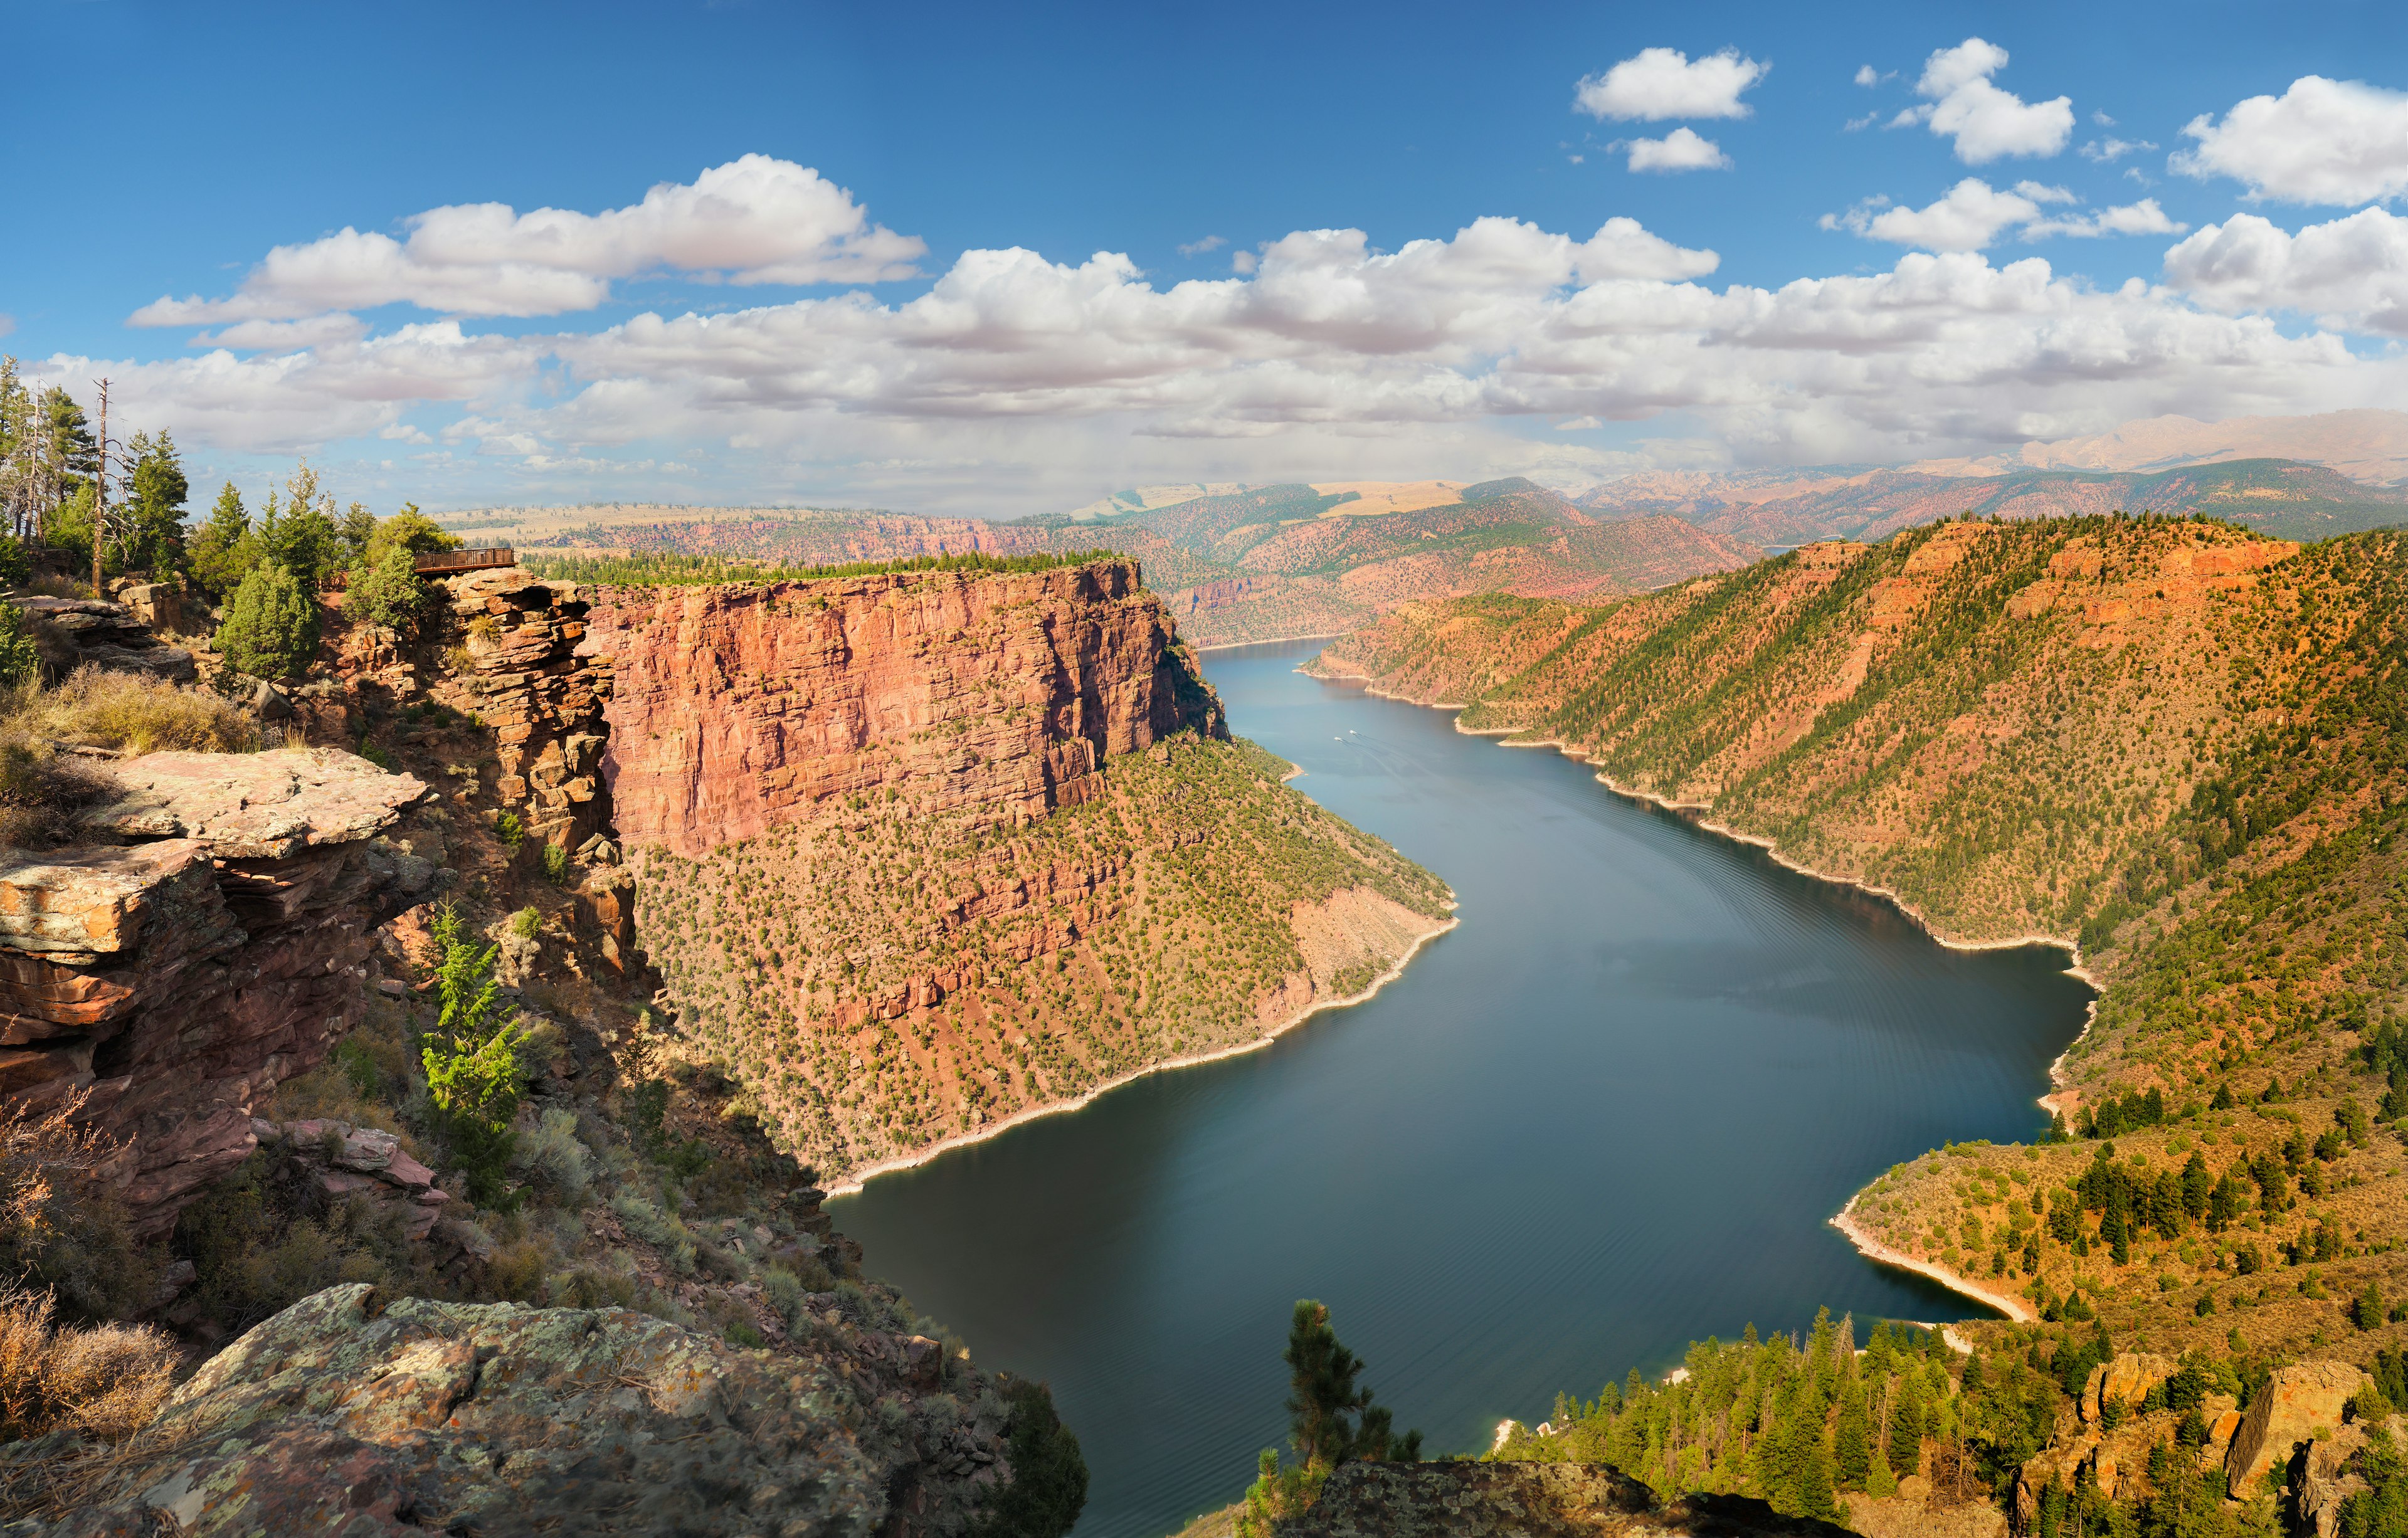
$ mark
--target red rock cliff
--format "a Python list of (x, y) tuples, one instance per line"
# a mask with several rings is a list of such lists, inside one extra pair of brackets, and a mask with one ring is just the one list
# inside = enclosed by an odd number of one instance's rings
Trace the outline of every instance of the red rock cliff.
[(724, 587), (595, 591), (579, 656), (612, 664), (602, 770), (620, 837), (690, 856), (786, 822), (829, 798), (896, 792), (934, 809), (968, 809), (994, 821), (1027, 820), (1087, 796), (1104, 756), (1136, 750), (1187, 726), (1226, 737), (1222, 711), (1133, 562), (1110, 561), (1019, 575), (931, 572)]

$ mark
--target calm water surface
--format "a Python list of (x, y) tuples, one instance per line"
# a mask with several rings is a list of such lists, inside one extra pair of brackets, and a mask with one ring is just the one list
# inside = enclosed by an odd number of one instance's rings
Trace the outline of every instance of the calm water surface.
[(1294, 674), (1318, 644), (1286, 644), (1208, 656), (1233, 728), (1305, 768), (1298, 790), (1440, 873), (1458, 893), (1461, 920), (1367, 1005), (1323, 1014), (1261, 1052), (1140, 1080), (1076, 1113), (1039, 1119), (833, 1203), (838, 1227), (864, 1244), (869, 1267), (968, 1341), (982, 1362), (1049, 1379), (1094, 1474), (1079, 1538), (1151, 1538), (1241, 1492), (1258, 1449), (1284, 1442), (1284, 1322), (1297, 1297), (1322, 1298), (1381, 1399), (1440, 1450), (1482, 1447), (1500, 1417), (1540, 1419), (1558, 1388), (1589, 1394), (1632, 1367), (1661, 1371), (1693, 1337), (1806, 1325), (1816, 1308), (1932, 1320), (1973, 1312), (1943, 1290), (1864, 1262), (1825, 1220), (1872, 1174), (1946, 1141), (2031, 1134), (2048, 1062), (2078, 1032), (2088, 994), (2056, 951), (1949, 952), (1884, 904), (1786, 872), (1752, 851), (1610, 794), (1573, 761), (1455, 733), (1451, 717)]

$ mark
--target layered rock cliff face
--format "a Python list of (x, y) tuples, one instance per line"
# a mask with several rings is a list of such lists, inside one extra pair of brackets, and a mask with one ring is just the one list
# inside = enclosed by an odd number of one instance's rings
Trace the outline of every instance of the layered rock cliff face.
[(1132, 562), (1110, 562), (1016, 575), (919, 573), (808, 582), (663, 590), (606, 590), (593, 609), (582, 655), (612, 659), (617, 683), (607, 708), (611, 738), (602, 766), (624, 839), (691, 857), (808, 815), (831, 799), (900, 798), (924, 813), (963, 813), (981, 824), (1027, 821), (1093, 794), (1103, 761), (1182, 730), (1226, 737), (1218, 701), (1201, 682)]
[(1107, 561), (1023, 574), (924, 572), (739, 587), (594, 591), (577, 659), (608, 673), (603, 786), (633, 886), (593, 890), (597, 920), (638, 919), (614, 942), (649, 954), (695, 1053), (739, 1078), (781, 1144), (825, 1174), (846, 1175), (1183, 1055), (1245, 1045), (1382, 975), (1443, 922), (1443, 885), (1281, 786), (1285, 765), (1228, 738), (1221, 706), (1132, 562)]
[(122, 795), (87, 819), (96, 839), (122, 840), (51, 852), (0, 853), (0, 1095), (36, 1112), (80, 1096), (80, 1118), (119, 1146), (109, 1175), (142, 1236), (164, 1233), (190, 1195), (242, 1161), (254, 1146), (251, 1104), (278, 1082), (314, 1066), (358, 1016), (365, 963), (378, 925), (440, 889), (437, 866), (384, 836), (429, 789), (338, 749), (309, 748), (251, 754), (154, 753), (116, 766)]

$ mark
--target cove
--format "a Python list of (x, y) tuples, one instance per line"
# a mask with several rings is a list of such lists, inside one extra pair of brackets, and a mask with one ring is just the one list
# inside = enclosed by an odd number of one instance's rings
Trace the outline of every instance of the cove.
[(1558, 1388), (1589, 1395), (1633, 1366), (1660, 1373), (1693, 1337), (1807, 1326), (1819, 1304), (1870, 1318), (1960, 1319), (1979, 1310), (1932, 1284), (1866, 1262), (1826, 1220), (1873, 1174), (1949, 1141), (2025, 1139), (2042, 1128), (2047, 1065), (2080, 1032), (2090, 993), (2053, 948), (1956, 952), (1931, 940), (1885, 901), (1784, 869), (1764, 854), (1608, 791), (1577, 762), (1456, 733), (1451, 716), (1294, 673), (1317, 641), (1206, 654), (1233, 730), (1303, 767), (1298, 790), (1438, 872), (1457, 892), (1460, 922), (1367, 1004), (1321, 1014), (1259, 1052), (1141, 1078), (1094, 1102), (878, 1179), (829, 1207), (877, 1274), (971, 1344), (984, 1364), (1048, 1380), (1093, 1472), (1080, 1538), (1153, 1538), (1241, 1493), (1259, 1448), (1284, 1445), (1283, 1343), (1293, 1300), (1319, 1297), (1399, 1426), (1422, 1427), (1431, 1451), (1484, 1449), (1499, 1417), (1542, 1418)]

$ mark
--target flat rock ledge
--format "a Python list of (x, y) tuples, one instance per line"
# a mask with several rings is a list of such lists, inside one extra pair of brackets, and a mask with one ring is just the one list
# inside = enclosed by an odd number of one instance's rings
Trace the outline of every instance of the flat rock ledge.
[[(151, 1426), (101, 1460), (65, 1516), (10, 1526), (11, 1538), (133, 1538), (171, 1531), (194, 1538), (336, 1532), (351, 1538), (443, 1532), (497, 1538), (520, 1534), (868, 1534), (885, 1524), (895, 1449), (864, 1445), (878, 1436), (823, 1367), (802, 1359), (736, 1347), (632, 1311), (553, 1309), (397, 1299), (385, 1305), (366, 1283), (319, 1292), (255, 1328), (213, 1359), (174, 1394)], [(0, 1478), (24, 1457), (73, 1455), (43, 1439), (0, 1454)]]
[(401, 810), (427, 797), (429, 787), (410, 775), (394, 774), (342, 749), (318, 748), (251, 753), (156, 752), (123, 762), (114, 771), (126, 794), (87, 815), (83, 822), (97, 833), (127, 839), (194, 838), (220, 859), (284, 859), (310, 847), (353, 842), (370, 837), (391, 823)]
[(1299, 1517), (1279, 1525), (1280, 1538), (1842, 1538), (1847, 1530), (1826, 1522), (1781, 1516), (1761, 1501), (1733, 1496), (1690, 1496), (1659, 1505), (1652, 1491), (1606, 1466), (1536, 1462), (1346, 1463), (1334, 1472), (1312, 1506)]

